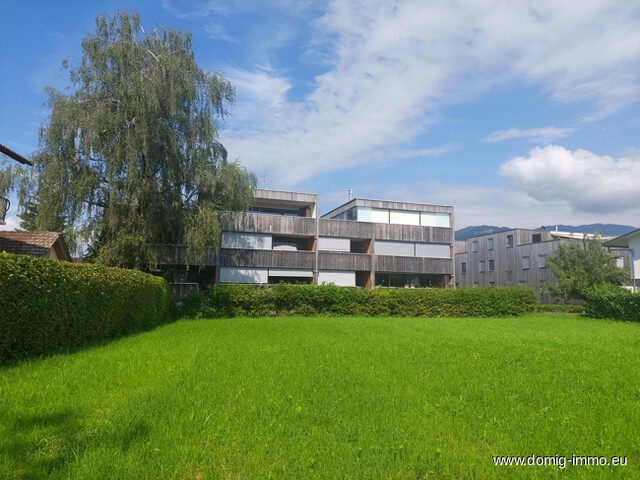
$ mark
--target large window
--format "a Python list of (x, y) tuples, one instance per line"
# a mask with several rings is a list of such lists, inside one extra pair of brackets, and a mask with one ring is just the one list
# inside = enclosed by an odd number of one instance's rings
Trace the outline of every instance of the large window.
[(450, 228), (450, 215), (445, 213), (441, 213), (421, 212), (420, 216), (421, 220), (421, 225), (424, 226), (443, 227)]

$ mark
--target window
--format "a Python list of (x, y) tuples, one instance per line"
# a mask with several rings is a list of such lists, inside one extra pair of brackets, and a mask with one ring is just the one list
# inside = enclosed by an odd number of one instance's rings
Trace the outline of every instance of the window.
[(495, 261), (492, 259), (488, 261), (488, 270), (490, 271), (494, 271), (495, 269)]
[(616, 260), (616, 266), (619, 268), (624, 268), (624, 258), (622, 257), (617, 257)]
[(523, 256), (523, 269), (529, 269), (530, 267), (530, 257), (528, 256)]
[(543, 268), (546, 267), (546, 254), (543, 254), (539, 255), (539, 263), (538, 261), (539, 268)]
[(507, 235), (507, 247), (513, 247), (513, 235)]
[(513, 271), (511, 270), (507, 270), (505, 271), (506, 281), (509, 282), (513, 281)]
[(493, 250), (494, 248), (494, 240), (493, 238), (489, 238), (488, 241), (488, 250)]
[(478, 252), (478, 241), (473, 241), (472, 244), (472, 252)]
[(479, 262), (480, 269), (479, 271), (481, 272), (485, 272), (485, 266), (486, 264), (484, 260), (483, 260)]
[(461, 272), (462, 274), (466, 274), (467, 272), (467, 265), (464, 261), (462, 264), (461, 262)]

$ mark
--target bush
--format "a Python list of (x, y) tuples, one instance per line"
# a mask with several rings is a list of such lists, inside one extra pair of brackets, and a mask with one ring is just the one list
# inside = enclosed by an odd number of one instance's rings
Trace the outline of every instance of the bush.
[(65, 351), (107, 339), (117, 338), (127, 334), (152, 328), (168, 320), (169, 290), (164, 279), (137, 271), (106, 267), (90, 264), (75, 264), (4, 253), (0, 253), (0, 363), (7, 363), (28, 357)]
[(619, 287), (603, 286), (596, 287), (589, 291), (585, 307), (585, 311), (588, 316), (599, 318), (609, 318), (628, 321), (640, 322), (640, 294), (635, 294)]
[(309, 315), (401, 316), (430, 316), (443, 317), (466, 316), (513, 316), (533, 311), (538, 303), (537, 295), (533, 290), (519, 286), (503, 288), (441, 289), (376, 289), (368, 291), (358, 288), (341, 287), (334, 285), (297, 285), (279, 284), (271, 288), (251, 285), (238, 285), (230, 284), (211, 287), (198, 315), (202, 318), (224, 318), (240, 316)]

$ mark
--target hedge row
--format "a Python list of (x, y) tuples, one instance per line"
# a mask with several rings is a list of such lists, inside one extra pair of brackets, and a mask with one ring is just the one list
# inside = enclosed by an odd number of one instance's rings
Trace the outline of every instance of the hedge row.
[(270, 288), (247, 285), (219, 285), (211, 287), (196, 316), (203, 318), (224, 318), (240, 316), (258, 317), (265, 316), (302, 315), (406, 316), (423, 316), (446, 317), (475, 316), (481, 317), (518, 315), (535, 310), (538, 300), (537, 293), (525, 287), (450, 289), (376, 289), (368, 291), (357, 288), (346, 288), (333, 285), (295, 285), (279, 284)]
[(137, 271), (119, 269), (87, 264), (74, 264), (5, 253), (0, 253), (0, 363), (8, 363), (28, 357), (58, 352), (148, 329), (166, 321), (168, 317), (169, 294), (167, 284), (163, 279)]
[(599, 318), (610, 318), (628, 321), (640, 322), (640, 293), (631, 293), (630, 291), (617, 287), (599, 287), (591, 290), (587, 295), (587, 299), (585, 309), (586, 314), (592, 317)]

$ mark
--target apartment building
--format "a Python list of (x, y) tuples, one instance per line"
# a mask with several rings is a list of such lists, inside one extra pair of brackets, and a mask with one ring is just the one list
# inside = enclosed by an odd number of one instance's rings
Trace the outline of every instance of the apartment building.
[[(548, 230), (515, 229), (506, 231), (469, 238), (464, 244), (456, 246), (455, 263), (456, 286), (464, 287), (507, 286), (520, 284), (539, 290), (542, 283), (556, 284), (557, 280), (547, 265), (547, 260), (558, 248), (562, 243), (582, 241), (584, 235)], [(609, 248), (610, 253), (616, 256), (619, 267), (629, 269), (629, 250), (624, 248)], [(602, 238), (603, 242), (609, 238)]]
[[(223, 224), (220, 248), (208, 252), (205, 268), (199, 271), (191, 268), (180, 280), (200, 283), (201, 287), (211, 283), (235, 283), (274, 284), (279, 282), (302, 283), (333, 283), (341, 286), (418, 288), (425, 287), (443, 288), (453, 284), (454, 267), (453, 256), (454, 226), (453, 207), (447, 206), (362, 199), (356, 198), (322, 216), (319, 215), (318, 195), (314, 194), (257, 189), (254, 194), (254, 204), (247, 213), (238, 215)], [(178, 258), (171, 263), (181, 264)]]

